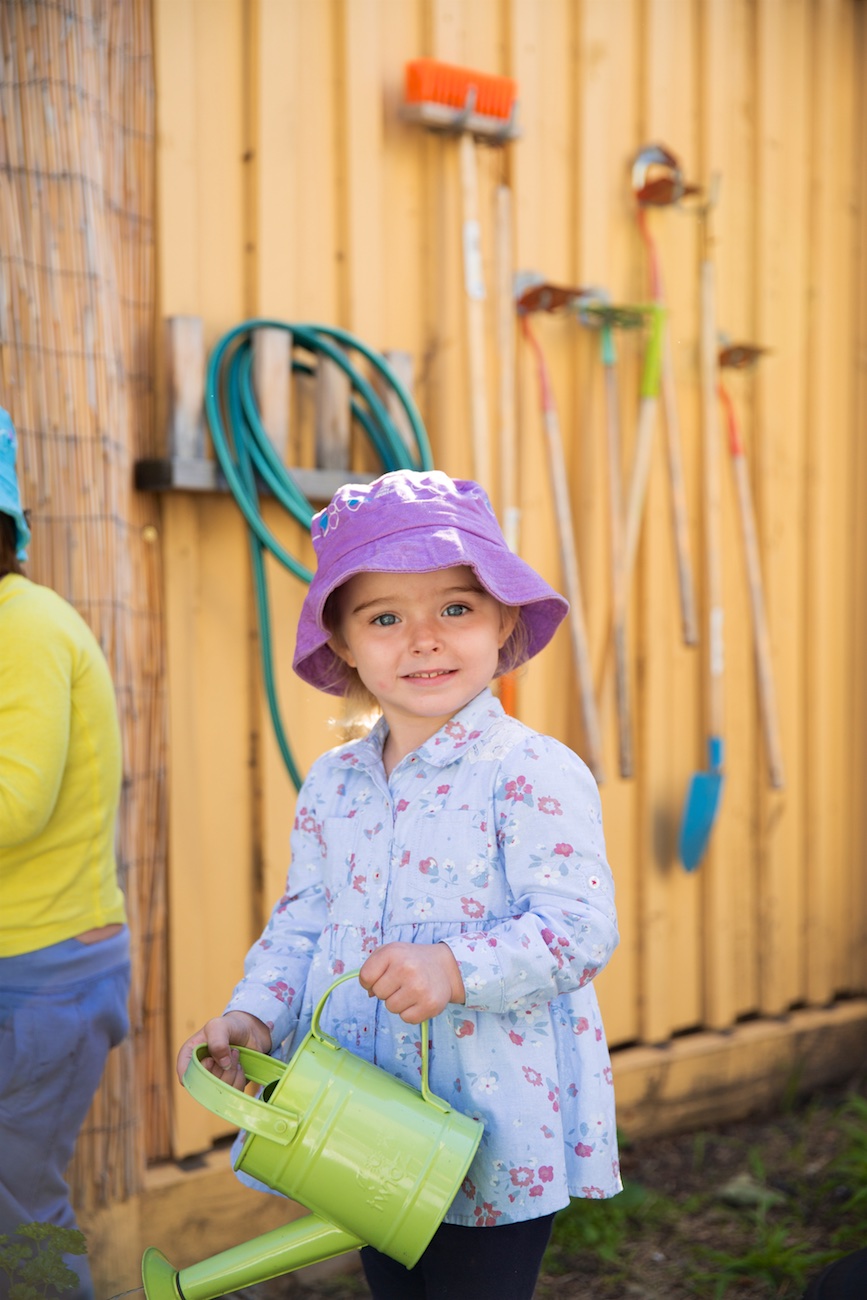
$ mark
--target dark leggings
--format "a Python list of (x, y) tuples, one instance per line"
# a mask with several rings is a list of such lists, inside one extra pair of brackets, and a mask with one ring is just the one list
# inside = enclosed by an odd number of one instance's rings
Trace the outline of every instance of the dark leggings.
[(804, 1293), (803, 1300), (862, 1300), (867, 1294), (867, 1248), (852, 1253), (826, 1267), (812, 1281)]
[(419, 1261), (411, 1270), (371, 1247), (365, 1247), (360, 1251), (366, 1278), (374, 1300), (531, 1300), (545, 1251), (551, 1236), (554, 1215), (491, 1228), (468, 1227), (448, 1224), (441, 1225)]

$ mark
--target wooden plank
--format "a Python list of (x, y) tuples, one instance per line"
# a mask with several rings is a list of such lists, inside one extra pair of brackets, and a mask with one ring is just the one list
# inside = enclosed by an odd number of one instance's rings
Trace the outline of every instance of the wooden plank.
[(831, 5), (822, 3), (811, 11), (810, 178), (809, 245), (806, 271), (811, 289), (806, 339), (807, 379), (805, 401), (808, 438), (805, 460), (806, 563), (804, 591), (811, 633), (805, 640), (806, 702), (805, 756), (807, 763), (804, 815), (806, 845), (805, 944), (807, 998), (818, 1005), (828, 1001), (832, 992), (833, 945), (832, 900), (836, 876), (833, 837), (833, 811), (835, 800), (835, 767), (830, 720), (833, 637), (833, 590), (829, 567), (831, 539), (830, 458), (828, 441), (820, 432), (830, 415), (832, 428), (836, 409), (834, 353), (837, 333), (832, 293), (834, 173), (837, 151), (832, 108), (833, 88), (840, 74), (833, 57)]
[(165, 317), (201, 311), (200, 263), (195, 253), (201, 228), (196, 158), (198, 145), (195, 97), (198, 75), (196, 18), (193, 4), (166, 0), (153, 0), (154, 62), (159, 71), (159, 90), (155, 100), (157, 168), (161, 182), (156, 188), (156, 223), (160, 253), (156, 261), (158, 281), (158, 299)]
[[(632, 0), (617, 0), (611, 4), (582, 6), (579, 16), (576, 49), (579, 112), (575, 147), (582, 163), (577, 175), (575, 257), (577, 283), (605, 288), (616, 302), (626, 301), (634, 248), (634, 229), (622, 219), (625, 194), (624, 177), (614, 161), (627, 156), (634, 143), (634, 123), (637, 106), (634, 51), (621, 35), (632, 19)], [(597, 687), (604, 728), (607, 778), (601, 794), (609, 858), (615, 874), (621, 947), (597, 983), (609, 1042), (634, 1041), (639, 1035), (640, 970), (638, 958), (640, 867), (636, 820), (638, 784), (646, 774), (638, 769), (633, 780), (622, 780), (619, 773), (613, 673), (603, 688)], [(597, 527), (591, 545), (592, 562), (588, 566), (588, 610), (596, 664), (607, 635), (611, 609), (608, 509), (596, 509)], [(575, 345), (586, 357), (589, 369), (587, 390), (593, 395), (586, 415), (595, 441), (597, 475), (590, 480), (599, 502), (608, 502), (608, 481), (604, 466), (606, 414), (599, 334), (589, 330)], [(619, 386), (618, 417), (622, 429), (635, 418), (635, 340), (615, 331)], [(636, 700), (634, 609), (628, 623), (630, 697)]]
[(193, 461), (205, 458), (204, 403), (205, 373), (204, 324), (199, 316), (171, 316), (164, 321), (165, 359), (165, 377), (167, 397), (167, 457)]
[[(340, 741), (332, 720), (342, 716), (341, 702), (301, 682), (292, 671), (292, 655), (301, 605), (308, 588), (270, 558), (267, 563), (275, 688), (284, 728), (293, 757), (303, 779), (316, 757)], [(262, 886), (257, 927), (263, 924), (273, 905), (285, 890), (287, 871), (291, 873), (290, 836), (296, 812), (296, 793), (280, 753), (264, 694), (259, 711), (260, 743)], [(312, 570), (316, 563), (309, 535), (272, 501), (263, 506), (263, 518), (284, 546)]]
[(829, 928), (831, 933), (829, 982), (833, 994), (851, 988), (849, 963), (853, 874), (862, 875), (858, 851), (850, 840), (848, 810), (856, 794), (858, 779), (847, 754), (852, 728), (852, 684), (862, 665), (851, 655), (850, 619), (841, 620), (837, 612), (851, 608), (854, 593), (852, 540), (856, 529), (852, 468), (855, 461), (853, 443), (844, 431), (852, 430), (857, 369), (853, 347), (853, 334), (858, 237), (863, 237), (864, 223), (855, 206), (854, 136), (860, 128), (855, 113), (855, 85), (862, 72), (855, 55), (853, 10), (844, 0), (835, 0), (821, 10), (827, 48), (819, 90), (829, 106), (828, 132), (834, 143), (829, 159), (830, 220), (825, 277), (828, 283), (826, 326), (829, 333), (830, 391), (822, 413), (827, 428), (839, 430), (838, 437), (822, 437), (828, 462), (824, 508), (827, 519), (828, 548), (825, 557), (825, 577), (828, 587), (830, 676), (826, 683), (829, 755), (827, 826)]
[(688, 1132), (738, 1119), (791, 1102), (793, 1093), (803, 1097), (820, 1088), (850, 1080), (863, 1055), (867, 1017), (867, 1002), (862, 998), (822, 1011), (811, 1009), (795, 1012), (783, 1019), (750, 1021), (725, 1032), (704, 1032), (677, 1039), (662, 1048), (630, 1047), (612, 1055), (614, 1083), (618, 1101), (618, 1127), (631, 1139), (655, 1137), (663, 1133)]
[[(523, 135), (509, 151), (509, 167), (514, 195), (513, 210), (516, 270), (548, 271), (540, 252), (545, 246), (544, 215), (546, 199), (542, 183), (545, 131), (540, 88), (544, 75), (539, 55), (545, 18), (533, 0), (519, 0), (511, 9), (510, 47), (512, 62), (509, 71), (518, 81)], [(519, 554), (556, 587), (561, 582), (536, 374), (528, 346), (519, 336), (516, 353), (516, 422), (517, 426), (519, 501), (521, 520)], [(519, 674), (517, 695), (519, 715), (532, 725), (574, 746), (571, 718), (575, 715), (570, 684), (572, 680), (568, 632), (561, 634)], [(554, 172), (551, 177), (546, 200), (558, 204), (563, 196), (561, 172)], [(558, 683), (555, 693), (549, 689), (552, 682)]]
[(253, 381), (260, 417), (270, 442), (283, 463), (287, 460), (289, 440), (291, 357), (292, 340), (290, 331), (264, 328), (256, 330), (253, 339)]
[(347, 470), (350, 462), (350, 396), (351, 390), (349, 378), (343, 370), (327, 356), (321, 355), (317, 363), (315, 387), (315, 439), (317, 467), (332, 470)]
[(804, 630), (806, 616), (801, 578), (804, 565), (804, 459), (803, 342), (806, 328), (805, 259), (808, 111), (804, 89), (810, 82), (811, 57), (803, 4), (794, 7), (768, 2), (756, 10), (756, 59), (757, 174), (763, 178), (755, 197), (756, 257), (754, 308), (757, 340), (773, 349), (755, 372), (754, 488), (773, 657), (777, 673), (783, 751), (788, 757), (786, 791), (772, 792), (761, 786), (758, 841), (753, 850), (760, 880), (757, 917), (760, 1011), (777, 1015), (804, 995), (803, 945), (805, 849), (803, 812), (805, 792), (800, 761), (805, 752), (804, 711)]
[[(389, 415), (406, 449), (407, 456), (415, 460), (418, 456), (418, 448), (405, 409), (399, 400), (392, 385), (385, 382), (381, 375), (376, 375), (375, 385)], [(402, 349), (388, 349), (383, 352), (383, 356), (398, 382), (411, 398), (413, 395), (413, 389), (415, 366), (412, 354)]]
[(336, 107), (338, 115), (341, 186), (338, 213), (340, 246), (345, 252), (340, 264), (340, 319), (345, 327), (373, 346), (381, 346), (383, 335), (381, 286), (385, 276), (381, 166), (371, 167), (371, 159), (381, 160), (383, 149), (383, 132), (380, 6), (377, 0), (340, 6), (335, 37), (337, 58)]
[(247, 293), (248, 265), (245, 250), (247, 219), (246, 151), (244, 101), (244, 0), (222, 0), (216, 5), (204, 0), (194, 0), (196, 56), (195, 99), (195, 156), (193, 162), (200, 219), (195, 232), (195, 241), (189, 252), (199, 266), (197, 307), (206, 324), (206, 340), (209, 346), (218, 334), (245, 318), (250, 305)]
[[(754, 857), (760, 792), (766, 781), (758, 709), (757, 677), (753, 649), (751, 609), (737, 489), (724, 412), (720, 403), (717, 412), (723, 534), (723, 596), (725, 632), (726, 724), (727, 740), (725, 814), (720, 823), (716, 854), (724, 880), (717, 883), (727, 894), (727, 952), (719, 950), (715, 984), (708, 992), (715, 1009), (708, 1027), (723, 1028), (737, 1017), (753, 1012), (758, 1004), (757, 884)], [(713, 77), (722, 79), (723, 112), (721, 122), (714, 130), (720, 144), (720, 185), (715, 216), (718, 320), (719, 332), (733, 339), (758, 342), (752, 299), (742, 288), (755, 280), (756, 243), (753, 211), (756, 143), (754, 118), (736, 110), (754, 94), (754, 7), (746, 0), (722, 8), (727, 56)], [(751, 470), (755, 437), (753, 401), (754, 373), (725, 370), (719, 376), (730, 392), (740, 425)], [(709, 908), (704, 922), (715, 926), (715, 916)]]
[[(226, 743), (226, 736), (245, 736), (245, 696), (236, 683), (246, 680), (246, 633), (237, 626), (237, 595), (247, 580), (243, 542), (233, 505), (227, 502), (209, 513), (215, 536), (203, 546), (208, 529), (196, 500), (178, 497), (164, 503), (164, 533), (167, 689), (171, 742), (169, 773), (169, 878), (168, 889), (170, 970), (184, 974), (171, 982), (169, 1025), (172, 1054), (210, 1016), (220, 1012), (241, 969), (243, 954), (252, 937), (247, 843), (248, 835), (246, 754), (244, 747)], [(178, 1157), (203, 1148), (227, 1127), (180, 1091), (173, 1106), (172, 1149)], [(218, 969), (208, 957), (215, 949), (221, 953)], [(219, 643), (220, 655), (211, 651)]]
[[(867, 588), (867, 444), (862, 433), (867, 426), (867, 368), (858, 365), (855, 375), (850, 438), (854, 525), (852, 535), (853, 560), (850, 590), (852, 637), (847, 679), (852, 685), (851, 719), (847, 749), (852, 795), (848, 800), (852, 869), (850, 878), (847, 977), (848, 988), (867, 988), (867, 873), (861, 869), (863, 847), (867, 841), (867, 804), (854, 786), (867, 766), (867, 684), (861, 666), (867, 657), (867, 608), (860, 596)], [(856, 231), (853, 281), (855, 300), (853, 312), (855, 356), (863, 356), (867, 341), (867, 240), (862, 222)], [(867, 212), (867, 133), (856, 130), (853, 142), (853, 174), (856, 179), (856, 213)], [(867, 67), (867, 11), (863, 5), (854, 9), (853, 53), (858, 67)], [(862, 76), (855, 80), (854, 122), (867, 121), (867, 84)]]
[[(749, 727), (741, 691), (729, 688), (732, 680), (730, 619), (731, 605), (724, 602), (731, 591), (721, 576), (724, 675), (722, 732), (724, 779), (719, 808), (705, 859), (701, 866), (704, 1006), (702, 1024), (718, 1030), (733, 1024), (737, 1010), (735, 981), (731, 978), (736, 952), (735, 918), (739, 912), (737, 851), (744, 848), (736, 829), (744, 824), (743, 803), (736, 798), (748, 788), (742, 780), (733, 779), (732, 762), (735, 752), (743, 763), (743, 753), (732, 740)], [(699, 63), (700, 159), (698, 176), (704, 192), (700, 202), (713, 205), (706, 218), (710, 244), (706, 254), (712, 265), (715, 317), (710, 326), (711, 339), (715, 340), (720, 326), (721, 266), (731, 275), (732, 262), (721, 263), (721, 235), (724, 230), (723, 199), (725, 152), (726, 93), (735, 60), (730, 19), (733, 11), (723, 0), (713, 0), (704, 9), (700, 29), (701, 47)], [(719, 612), (709, 605), (712, 557), (723, 575), (729, 576), (732, 547), (722, 539), (722, 553), (713, 557), (707, 538), (703, 538), (704, 590), (700, 652), (705, 673), (715, 636), (712, 621)], [(713, 420), (707, 452), (715, 462), (712, 474), (721, 508), (726, 449), (718, 402), (712, 402), (709, 414)], [(712, 734), (708, 710), (710, 685), (705, 675), (705, 736)], [(729, 539), (734, 540), (733, 510), (725, 521), (719, 508), (719, 517)], [(702, 427), (703, 455), (708, 432)]]
[[(700, 700), (700, 661), (697, 654), (681, 655), (675, 572), (671, 561), (670, 514), (662, 439), (656, 437), (637, 569), (637, 647), (641, 692), (638, 702), (638, 761), (640, 768), (638, 841), (641, 847), (641, 994), (642, 1040), (660, 1043), (678, 1029), (702, 1023), (700, 881), (685, 874), (678, 861), (678, 833), (690, 772), (706, 764), (699, 713), (694, 712), (692, 733), (686, 736), (679, 725), (690, 699)], [(688, 176), (695, 175), (698, 146), (687, 125), (697, 122), (690, 84), (680, 71), (692, 63), (698, 34), (680, 6), (657, 0), (647, 7), (646, 42), (638, 75), (642, 87), (640, 144), (660, 140), (677, 153)], [(665, 281), (672, 341), (673, 364), (684, 437), (698, 446), (697, 381), (697, 248), (695, 223), (664, 209), (651, 213)], [(642, 301), (648, 281), (643, 277), (631, 300)], [(691, 500), (698, 500), (698, 481), (691, 482)], [(632, 456), (632, 444), (626, 443), (627, 464)]]
[(291, 0), (259, 0), (248, 8), (247, 50), (249, 70), (246, 87), (248, 133), (244, 179), (247, 202), (247, 242), (249, 249), (246, 292), (251, 316), (284, 320), (295, 304), (296, 274), (301, 216), (304, 206), (298, 202), (298, 149), (304, 135), (297, 82), (303, 60), (310, 58), (299, 33), (299, 6)]

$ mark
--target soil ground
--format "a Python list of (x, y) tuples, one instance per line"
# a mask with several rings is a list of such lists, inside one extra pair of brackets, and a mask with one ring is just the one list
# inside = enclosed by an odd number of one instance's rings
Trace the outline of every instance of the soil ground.
[[(806, 1283), (831, 1259), (867, 1245), (867, 1076), (866, 1072), (843, 1087), (825, 1091), (776, 1114), (759, 1116), (699, 1132), (625, 1145), (621, 1155), (625, 1193), (609, 1202), (574, 1201), (559, 1217), (534, 1300), (757, 1300), (775, 1296), (801, 1300)], [(243, 1300), (361, 1300), (369, 1294), (355, 1256), (239, 1292)]]

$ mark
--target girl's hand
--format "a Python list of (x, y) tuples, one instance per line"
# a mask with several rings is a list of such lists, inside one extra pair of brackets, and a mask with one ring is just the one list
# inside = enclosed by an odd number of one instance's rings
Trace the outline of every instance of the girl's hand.
[(459, 966), (449, 947), (445, 943), (423, 944), (393, 942), (376, 949), (360, 968), (359, 981), (369, 994), (382, 1000), (388, 1009), (409, 1024), (417, 1024), (440, 1013), (450, 1003), (464, 1004), (466, 996)]
[(240, 1063), (238, 1052), (231, 1046), (250, 1047), (266, 1055), (271, 1049), (271, 1035), (267, 1026), (252, 1014), (236, 1010), (210, 1020), (183, 1045), (179, 1052), (177, 1060), (177, 1073), (181, 1081), (198, 1044), (204, 1043), (208, 1044), (209, 1054), (202, 1059), (202, 1064), (218, 1078), (241, 1090), (245, 1088), (247, 1081)]

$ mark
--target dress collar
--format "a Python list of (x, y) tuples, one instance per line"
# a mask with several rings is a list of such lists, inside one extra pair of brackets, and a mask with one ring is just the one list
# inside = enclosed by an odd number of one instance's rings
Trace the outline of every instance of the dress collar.
[[(398, 768), (413, 759), (438, 767), (444, 767), (462, 756), (470, 746), (484, 734), (493, 722), (505, 716), (502, 707), (489, 688), (485, 688), (437, 732), (414, 751), (403, 758)], [(383, 750), (388, 733), (388, 726), (384, 718), (380, 717), (366, 737), (330, 752), (337, 766), (342, 767), (370, 768), (382, 762)]]

